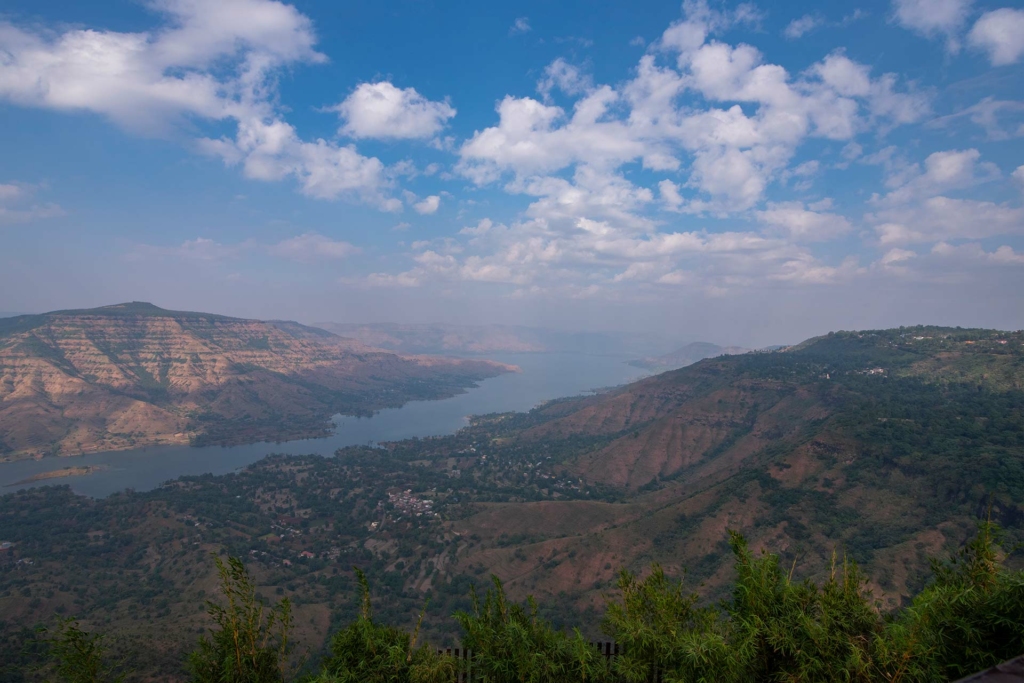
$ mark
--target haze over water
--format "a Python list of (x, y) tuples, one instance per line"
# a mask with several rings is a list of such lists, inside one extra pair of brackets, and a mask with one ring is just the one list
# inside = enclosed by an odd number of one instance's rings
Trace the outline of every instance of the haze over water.
[[(339, 447), (453, 433), (468, 424), (468, 415), (527, 410), (544, 401), (626, 383), (643, 375), (644, 371), (627, 365), (622, 357), (572, 354), (499, 354), (488, 357), (519, 366), (523, 371), (484, 380), (478, 387), (448, 399), (411, 402), (400, 408), (383, 410), (370, 418), (335, 416), (336, 432), (327, 438), (223, 447), (160, 446), (63, 458), (48, 458), (0, 464), (0, 494), (29, 487), (68, 484), (76, 493), (96, 497), (104, 497), (127, 488), (139, 491), (149, 490), (180, 476), (228, 473), (251, 464), (271, 453), (332, 455)], [(38, 474), (68, 467), (89, 465), (102, 466), (108, 468), (89, 475), (57, 478), (22, 484), (15, 483)]]

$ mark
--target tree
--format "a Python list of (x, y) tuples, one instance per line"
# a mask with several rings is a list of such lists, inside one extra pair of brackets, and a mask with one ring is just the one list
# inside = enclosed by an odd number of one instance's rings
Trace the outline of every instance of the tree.
[(50, 657), (53, 662), (53, 671), (61, 683), (121, 683), (125, 678), (125, 674), (122, 670), (121, 662), (108, 663), (109, 653), (102, 634), (89, 634), (81, 629), (77, 620), (73, 617), (65, 618), (58, 617), (56, 626), (52, 629), (40, 629), (42, 640), (50, 646)]
[(488, 589), (482, 604), (474, 586), (471, 590), (473, 613), (458, 612), (453, 616), (466, 633), (462, 644), (473, 652), (472, 664), (476, 673), (493, 683), (545, 683), (549, 681), (602, 681), (607, 675), (607, 665), (597, 649), (585, 640), (577, 628), (571, 635), (556, 630), (539, 617), (536, 603), (531, 596), (524, 605), (509, 602), (500, 579), (492, 575), (492, 588)]
[(438, 654), (425, 645), (416, 648), (416, 644), (423, 616), (422, 611), (415, 630), (411, 635), (397, 628), (375, 623), (373, 619), (369, 584), (364, 573), (356, 567), (355, 571), (360, 589), (361, 606), (359, 618), (334, 636), (330, 647), (331, 655), (325, 663), (322, 674), (315, 679), (316, 683), (450, 683), (456, 679), (457, 663), (454, 658)]
[(287, 678), (285, 671), (291, 649), (289, 634), (292, 626), (291, 605), (287, 597), (269, 609), (256, 595), (255, 585), (239, 559), (232, 557), (226, 563), (215, 557), (223, 595), (227, 601), (226, 607), (207, 600), (207, 610), (217, 626), (208, 635), (201, 638), (198, 647), (189, 656), (187, 665), (195, 683), (283, 683)]

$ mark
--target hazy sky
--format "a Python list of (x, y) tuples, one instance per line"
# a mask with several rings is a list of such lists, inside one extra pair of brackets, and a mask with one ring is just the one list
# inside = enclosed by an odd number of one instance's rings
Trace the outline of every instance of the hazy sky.
[(38, 311), (145, 299), (166, 307), (298, 320), (500, 322), (592, 329), (635, 329), (744, 345), (790, 342), (825, 331), (920, 322), (1024, 328), (1024, 10), (1011, 0), (736, 4), (617, 1), (488, 3), (417, 0), (283, 3), (264, 0), (6, 1), (0, 11), (0, 311)]

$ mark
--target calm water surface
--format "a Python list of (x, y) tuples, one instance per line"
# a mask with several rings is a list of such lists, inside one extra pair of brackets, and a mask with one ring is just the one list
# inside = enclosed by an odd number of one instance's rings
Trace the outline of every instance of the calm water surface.
[[(523, 371), (486, 380), (463, 394), (444, 400), (411, 402), (400, 408), (384, 410), (370, 418), (335, 417), (336, 432), (327, 438), (221, 447), (161, 446), (64, 458), (54, 458), (0, 464), (0, 494), (31, 486), (68, 484), (76, 493), (100, 498), (130, 487), (138, 491), (150, 490), (171, 479), (186, 475), (225, 474), (246, 466), (272, 453), (330, 455), (340, 447), (417, 437), (450, 434), (465, 426), (471, 414), (528, 410), (543, 401), (625, 383), (643, 376), (644, 371), (627, 365), (621, 357), (568, 354), (498, 354), (488, 358), (518, 365)], [(85, 476), (56, 478), (28, 484), (15, 483), (34, 475), (67, 466), (102, 465), (108, 469)]]

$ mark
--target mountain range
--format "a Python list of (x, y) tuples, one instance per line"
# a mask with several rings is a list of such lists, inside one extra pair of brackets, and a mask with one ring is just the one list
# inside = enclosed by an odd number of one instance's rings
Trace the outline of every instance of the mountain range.
[(659, 372), (684, 367), (704, 359), (725, 355), (733, 355), (750, 352), (750, 349), (735, 346), (723, 347), (716, 344), (705, 342), (692, 342), (667, 354), (630, 361), (633, 366)]
[(502, 353), (574, 353), (639, 357), (664, 353), (672, 348), (672, 341), (659, 336), (624, 332), (567, 332), (542, 328), (507, 325), (459, 325), (445, 324), (355, 323), (315, 322), (315, 326), (359, 341), (368, 345), (403, 353), (450, 355), (472, 355)]
[(337, 413), (364, 415), (411, 400), (451, 396), (480, 380), (515, 368), (488, 361), (399, 355), (293, 322), (247, 320), (211, 314), (163, 310), (149, 303), (135, 302), (85, 310), (59, 311), (0, 319), (0, 457), (7, 459), (51, 454), (69, 455), (161, 444), (228, 443), (324, 435), (330, 416)]
[[(922, 577), (927, 555), (939, 553), (963, 539), (986, 509), (1019, 539), (1024, 528), (1024, 333), (924, 327), (827, 335), (781, 351), (719, 356), (594, 396), (553, 402), (518, 420), (519, 427), (501, 436), (507, 447), (557, 457), (563, 473), (593, 489), (614, 492), (609, 501), (513, 502), (486, 505), (454, 525), (462, 534), (528, 536), (526, 547), (474, 547), (462, 557), (463, 568), (479, 563), (495, 568), (511, 587), (550, 595), (611, 581), (619, 564), (637, 568), (654, 559), (678, 574), (685, 568), (712, 584), (722, 579), (725, 529), (740, 529), (758, 547), (781, 549), (808, 572), (825, 572), (835, 549), (882, 575), (875, 594), (897, 603)], [(566, 561), (551, 571), (517, 559), (555, 552)]]
[(19, 629), (57, 613), (75, 613), (88, 626), (131, 640), (145, 658), (138, 670), (155, 674), (181, 664), (182, 653), (209, 622), (194, 608), (217, 587), (210, 554), (242, 556), (261, 590), (290, 598), (295, 606), (296, 642), (316, 653), (332, 630), (360, 609), (354, 565), (366, 573), (374, 590), (374, 610), (379, 622), (412, 627), (423, 610), (421, 637), (432, 644), (454, 645), (450, 614), (471, 607), (468, 590), (495, 573), (515, 600), (534, 594), (555, 624), (578, 624), (596, 638), (600, 613), (622, 568), (645, 574), (655, 562), (706, 602), (721, 597), (734, 578), (727, 532), (743, 533), (754, 552), (777, 552), (790, 576), (823, 580), (845, 563), (856, 562), (870, 579), (863, 587), (884, 612), (921, 590), (929, 574), (929, 558), (946, 556), (974, 534), (978, 520), (988, 518), (1003, 527), (1010, 566), (1021, 566), (1024, 516), (1024, 332), (912, 326), (887, 330), (830, 333), (778, 351), (716, 356), (597, 394), (551, 401), (528, 412), (478, 416), (465, 429), (447, 436), (339, 449), (334, 457), (271, 456), (233, 475), (183, 478), (150, 492), (118, 494), (98, 501), (73, 495), (67, 488), (47, 487), (0, 496), (0, 535), (13, 545), (0, 558), (0, 601), (0, 659), (24, 648)]

